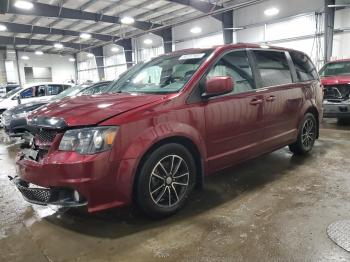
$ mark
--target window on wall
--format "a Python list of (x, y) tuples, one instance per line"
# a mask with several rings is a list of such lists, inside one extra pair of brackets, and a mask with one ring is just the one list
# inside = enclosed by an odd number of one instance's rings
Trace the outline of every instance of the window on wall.
[(91, 58), (84, 61), (78, 62), (78, 79), (79, 83), (83, 83), (89, 81), (95, 82), (100, 81), (97, 69), (95, 58)]
[(313, 80), (318, 78), (318, 75), (316, 69), (313, 64), (308, 57), (304, 54), (300, 52), (293, 51), (289, 53), (292, 59), (296, 70), (297, 76), (299, 81), (308, 81)]
[(265, 87), (280, 85), (292, 83), (292, 78), (288, 63), (288, 61), (284, 52), (274, 51), (262, 51), (254, 51), (256, 59), (257, 66), (260, 73), (262, 82), (262, 86)]
[(147, 61), (162, 54), (164, 54), (164, 48), (165, 47), (161, 46), (160, 47), (146, 48), (138, 50), (138, 61), (140, 62)]
[(251, 69), (246, 51), (236, 51), (227, 54), (217, 62), (214, 66), (209, 72), (207, 76), (207, 79), (217, 76), (229, 76), (233, 78), (234, 82), (234, 86), (233, 93), (237, 94), (253, 90), (255, 88), (254, 81)]
[(106, 56), (104, 60), (105, 66), (104, 70), (105, 74), (105, 79), (108, 80), (114, 80), (118, 78), (119, 78), (120, 75), (127, 70), (127, 66), (126, 64), (125, 57), (124, 53), (120, 53), (122, 54), (118, 54), (107, 57)]

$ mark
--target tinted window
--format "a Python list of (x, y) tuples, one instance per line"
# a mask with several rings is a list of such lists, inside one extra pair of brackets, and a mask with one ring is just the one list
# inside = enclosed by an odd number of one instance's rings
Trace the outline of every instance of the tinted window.
[(254, 82), (251, 68), (249, 64), (248, 57), (246, 51), (235, 51), (227, 54), (218, 61), (210, 71), (207, 76), (207, 79), (217, 76), (229, 76), (233, 78), (234, 82), (234, 88), (233, 93), (236, 94), (246, 92), (254, 89)]
[(291, 51), (290, 54), (291, 57), (295, 67), (297, 75), (299, 81), (306, 81), (313, 80), (318, 78), (317, 72), (313, 64), (308, 57), (304, 54), (300, 52)]
[(254, 51), (256, 57), (257, 67), (260, 73), (262, 82), (262, 86), (265, 87), (280, 85), (292, 83), (292, 78), (287, 59), (284, 52), (272, 51), (262, 51)]
[(56, 95), (62, 92), (64, 89), (62, 85), (57, 85), (51, 84), (47, 86), (47, 95)]

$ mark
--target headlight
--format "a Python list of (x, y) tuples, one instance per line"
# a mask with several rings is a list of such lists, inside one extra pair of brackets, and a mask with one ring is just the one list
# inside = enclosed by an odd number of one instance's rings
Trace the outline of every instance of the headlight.
[(109, 126), (107, 127), (96, 127), (79, 129), (71, 130), (66, 131), (61, 141), (59, 146), (59, 150), (64, 151), (74, 151), (80, 154), (93, 154), (105, 151), (111, 149), (117, 132), (118, 128), (114, 126)]
[(24, 112), (16, 114), (13, 114), (12, 117), (14, 119), (26, 118), (28, 114), (28, 113), (24, 111)]

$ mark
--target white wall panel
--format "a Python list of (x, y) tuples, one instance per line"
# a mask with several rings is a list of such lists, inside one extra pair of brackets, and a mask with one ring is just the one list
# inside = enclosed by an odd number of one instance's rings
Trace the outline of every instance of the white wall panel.
[(264, 26), (259, 26), (257, 27), (249, 28), (242, 30), (237, 31), (236, 36), (237, 34), (237, 42), (246, 43), (250, 43), (263, 42), (265, 41), (264, 30)]
[[(19, 69), (22, 81), (24, 82), (25, 76), (24, 67), (51, 67), (52, 71), (52, 80), (55, 82), (62, 82), (70, 80), (75, 78), (75, 71), (74, 64), (68, 60), (71, 56), (63, 56), (52, 54), (46, 54), (38, 56), (33, 53), (20, 52), (18, 53), (19, 59)], [(22, 60), (20, 56), (27, 55), (31, 59), (27, 60)]]
[(316, 29), (315, 24), (316, 26), (316, 19), (315, 15), (307, 15), (293, 18), (280, 22), (271, 24), (267, 24), (266, 29), (266, 41), (271, 41), (296, 37), (315, 34)]
[(216, 45), (222, 45), (223, 43), (223, 35), (222, 33), (218, 33), (216, 34), (199, 38), (194, 38), (189, 40), (176, 43), (175, 44), (175, 50), (178, 50), (190, 48), (208, 48), (212, 47)]

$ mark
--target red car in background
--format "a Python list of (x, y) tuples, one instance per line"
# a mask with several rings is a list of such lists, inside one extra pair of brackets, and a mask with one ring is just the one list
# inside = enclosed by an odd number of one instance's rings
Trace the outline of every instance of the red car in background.
[(346, 119), (350, 118), (350, 59), (345, 60), (339, 60), (330, 62), (324, 65), (320, 71), (321, 81), (324, 87), (324, 100), (323, 104), (324, 112), (324, 118), (331, 118)]
[(87, 205), (90, 212), (127, 205), (134, 203), (149, 216), (160, 217), (170, 215), (182, 208), (196, 186), (200, 186), (206, 176), (238, 163), (289, 145), (293, 153), (303, 155), (311, 151), (319, 132), (319, 123), (322, 117), (322, 91), (317, 71), (307, 55), (298, 51), (246, 44), (220, 46), (210, 49), (195, 49), (183, 50), (163, 55), (130, 70), (111, 85), (107, 94), (69, 98), (48, 105), (29, 116), (28, 122), (40, 130), (17, 157), (17, 176), (13, 180), (25, 199), (32, 203), (71, 206)]

